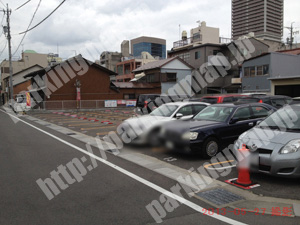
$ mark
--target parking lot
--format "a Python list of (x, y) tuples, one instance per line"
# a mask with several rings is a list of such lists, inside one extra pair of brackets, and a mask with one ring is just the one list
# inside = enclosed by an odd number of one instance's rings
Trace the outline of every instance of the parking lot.
[(63, 126), (72, 130), (83, 133), (87, 135), (95, 137), (97, 136), (101, 137), (106, 135), (109, 131), (115, 131), (119, 124), (126, 119), (130, 117), (135, 115), (133, 109), (125, 109), (120, 110), (106, 110), (77, 112), (77, 111), (66, 112), (62, 112), (40, 113), (34, 113), (33, 116), (42, 120), (47, 121), (53, 123), (57, 125)]
[[(39, 119), (62, 126), (81, 133), (94, 137), (98, 136), (103, 137), (111, 131), (115, 131), (119, 124), (126, 119), (135, 115), (134, 110), (132, 109), (107, 109), (109, 110), (90, 111), (78, 112), (74, 111), (70, 112), (59, 112), (37, 113), (30, 114)], [(290, 199), (295, 199), (300, 200), (299, 192), (300, 188), (300, 179), (294, 179), (274, 177), (262, 174), (251, 174), (251, 178), (254, 183), (260, 184), (260, 186), (251, 190), (253, 193), (265, 196)], [(212, 163), (208, 160), (205, 160), (197, 155), (182, 154), (169, 151), (162, 148), (157, 149), (153, 148), (137, 146), (129, 146), (130, 150), (147, 155), (181, 168), (188, 170), (192, 168), (198, 168), (205, 163)], [(238, 177), (238, 173), (236, 168), (232, 167), (229, 175), (219, 178), (219, 180), (224, 181), (229, 179)], [(213, 166), (219, 168), (221, 167), (230, 165), (227, 163), (217, 165)], [(236, 163), (231, 161), (231, 165)]]

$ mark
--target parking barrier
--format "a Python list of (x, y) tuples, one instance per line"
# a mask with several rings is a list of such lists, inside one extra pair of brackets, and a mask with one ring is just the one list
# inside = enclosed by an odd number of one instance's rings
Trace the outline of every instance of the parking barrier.
[[(241, 149), (238, 149), (238, 154), (237, 156), (239, 161), (238, 166), (238, 177), (237, 179), (233, 179), (227, 180), (225, 182), (239, 187), (245, 189), (249, 189), (260, 186), (259, 184), (256, 184), (252, 182), (250, 178), (249, 165), (249, 157), (247, 157), (249, 154), (244, 154), (241, 152), (249, 152), (245, 144), (243, 144)], [(244, 157), (245, 155), (247, 156), (245, 157)]]

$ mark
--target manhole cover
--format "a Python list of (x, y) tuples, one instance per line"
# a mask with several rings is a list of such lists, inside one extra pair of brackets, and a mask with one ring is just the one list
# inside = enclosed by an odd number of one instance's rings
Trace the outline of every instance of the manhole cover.
[(219, 206), (223, 205), (227, 205), (227, 204), (242, 200), (244, 200), (244, 198), (236, 194), (230, 192), (226, 190), (221, 188), (217, 188), (217, 189), (210, 190), (202, 192), (196, 193), (196, 195), (202, 199), (214, 204), (215, 205)]

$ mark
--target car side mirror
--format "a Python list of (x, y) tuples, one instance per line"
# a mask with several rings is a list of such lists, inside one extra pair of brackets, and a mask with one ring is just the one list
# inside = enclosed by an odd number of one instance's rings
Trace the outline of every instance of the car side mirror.
[(235, 117), (233, 117), (230, 121), (229, 123), (232, 124), (234, 124), (239, 121), (239, 118)]
[(184, 116), (183, 115), (182, 113), (178, 113), (175, 115), (176, 119), (180, 119)]

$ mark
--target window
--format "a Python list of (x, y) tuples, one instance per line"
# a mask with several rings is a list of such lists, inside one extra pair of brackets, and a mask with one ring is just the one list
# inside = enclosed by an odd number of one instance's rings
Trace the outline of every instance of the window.
[(236, 112), (233, 117), (234, 118), (238, 119), (238, 121), (241, 121), (250, 119), (251, 115), (250, 116), (250, 111), (248, 107), (243, 107), (245, 108), (239, 108)]
[(135, 94), (124, 94), (124, 98), (125, 100), (132, 99), (130, 100), (135, 99), (136, 99)]
[(269, 74), (269, 65), (264, 65), (263, 68), (263, 75)]
[(244, 77), (249, 77), (250, 75), (250, 68), (249, 67), (245, 67), (244, 70)]
[(196, 51), (195, 54), (195, 59), (199, 59), (200, 57), (200, 51)]
[(197, 114), (205, 108), (207, 107), (204, 105), (194, 105), (194, 114)]
[(166, 78), (167, 82), (176, 81), (177, 80), (176, 75), (176, 73), (166, 73), (167, 79)]
[(250, 75), (251, 77), (255, 76), (255, 67), (250, 67)]
[(155, 75), (154, 74), (150, 74), (146, 76), (147, 78), (147, 82), (149, 83), (153, 82), (151, 83), (155, 82)]
[(257, 73), (258, 77), (259, 75), (263, 75), (263, 66), (257, 66)]
[(117, 71), (118, 75), (123, 75), (123, 66), (117, 66)]
[(179, 109), (177, 113), (180, 113), (184, 115), (182, 116), (186, 116), (193, 115), (193, 112), (192, 107), (190, 104), (189, 106), (185, 106), (180, 109)]
[(253, 118), (260, 118), (267, 117), (269, 114), (269, 110), (263, 107), (258, 106), (254, 106), (250, 108), (252, 109), (254, 116), (253, 114)]
[(9, 73), (9, 67), (1, 67), (1, 73)]

